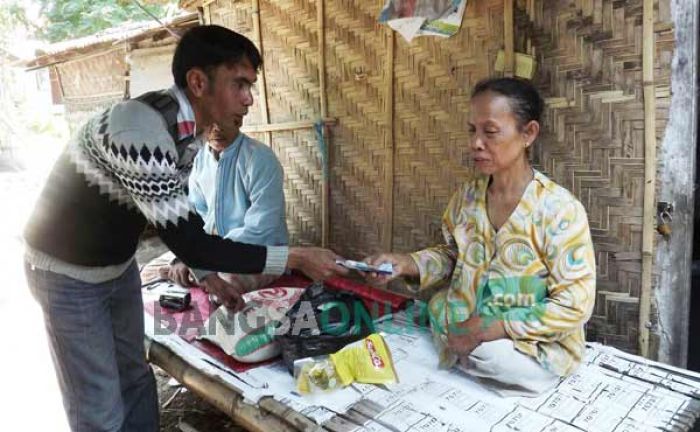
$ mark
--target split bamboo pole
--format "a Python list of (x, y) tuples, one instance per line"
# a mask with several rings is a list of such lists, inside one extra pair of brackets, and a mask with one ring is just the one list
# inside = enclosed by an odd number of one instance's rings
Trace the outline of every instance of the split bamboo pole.
[[(315, 121), (308, 120), (302, 121), (286, 122), (246, 126), (241, 128), (242, 131), (246, 133), (258, 133), (269, 132), (286, 131), (311, 128), (315, 127), (316, 123)], [(337, 120), (336, 118), (325, 118), (321, 121), (327, 126), (332, 126), (336, 124)]]
[(201, 3), (204, 24), (209, 25), (213, 23), (211, 13), (211, 4), (215, 0), (208, 0)]
[(57, 65), (54, 65), (50, 67), (53, 69), (60, 92), (61, 100), (62, 102), (65, 98), (65, 91), (61, 74), (59, 69)]
[(656, 150), (655, 122), (656, 124), (655, 105), (654, 66), (654, 0), (644, 0), (643, 7), (643, 77), (645, 172), (642, 238), (642, 269), (641, 288), (639, 308), (639, 353), (645, 357), (649, 357), (650, 312), (651, 308), (652, 274), (655, 219)]
[(514, 0), (504, 0), (504, 76), (511, 77), (514, 75), (515, 67), (514, 38), (514, 17), (513, 4)]
[[(260, 109), (264, 125), (270, 123), (269, 110), (267, 96), (266, 76), (265, 71), (265, 63), (263, 62), (259, 75), (259, 91)], [(263, 55), (263, 46), (259, 0), (252, 0), (252, 8), (253, 28), (257, 43), (261, 56)], [(272, 143), (271, 132), (265, 132), (265, 142), (269, 147)]]
[[(323, 174), (322, 179), (322, 246), (327, 247), (329, 243), (330, 227), (330, 215), (329, 211), (330, 189), (329, 180), (332, 165), (331, 160), (332, 152), (330, 138), (328, 133), (326, 124), (324, 123), (321, 129), (322, 137), (325, 144), (325, 160), (321, 161), (326, 165), (322, 167)], [(319, 91), (321, 113), (321, 117), (325, 120), (328, 116), (326, 78), (325, 27), (325, 7), (324, 0), (317, 0), (318, 41), (318, 54), (319, 58), (318, 67)]]
[[(248, 431), (287, 431), (310, 430), (318, 426), (308, 419), (286, 407), (276, 406), (281, 404), (270, 398), (260, 400), (258, 407), (245, 403), (241, 393), (222, 381), (206, 374), (188, 364), (185, 360), (163, 345), (152, 340), (147, 353), (149, 362), (157, 365), (194, 393), (211, 403), (218, 409), (233, 419)], [(268, 408), (272, 409), (276, 414), (271, 413)], [(280, 417), (279, 413), (284, 413), (284, 417)], [(267, 405), (266, 409), (261, 405)]]
[(394, 160), (395, 154), (394, 131), (394, 67), (395, 33), (392, 29), (387, 27), (385, 31), (386, 36), (387, 60), (385, 74), (385, 114), (386, 120), (385, 143), (385, 198), (384, 202), (385, 210), (385, 218), (382, 236), (383, 246), (383, 250), (387, 251), (391, 251), (393, 247), (394, 195)]

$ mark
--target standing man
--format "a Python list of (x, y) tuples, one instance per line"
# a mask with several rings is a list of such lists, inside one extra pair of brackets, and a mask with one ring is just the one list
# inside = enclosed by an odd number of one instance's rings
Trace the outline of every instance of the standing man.
[[(158, 431), (158, 405), (154, 377), (145, 360), (143, 312), (138, 271), (134, 257), (140, 234), (148, 222), (154, 225), (163, 241), (184, 263), (193, 268), (232, 273), (280, 274), (287, 268), (300, 270), (315, 280), (347, 272), (335, 263), (336, 254), (327, 249), (247, 245), (204, 233), (202, 219), (188, 201), (185, 184), (196, 148), (201, 147), (201, 134), (215, 128), (228, 134), (240, 128), (248, 107), (240, 101), (248, 98), (261, 62), (260, 54), (249, 39), (220, 26), (203, 26), (189, 30), (178, 43), (172, 65), (175, 86), (157, 97), (122, 101), (91, 119), (80, 129), (56, 163), (25, 230), (25, 268), (30, 289), (43, 310), (49, 342), (70, 426), (75, 431)], [(234, 287), (212, 273), (199, 283), (227, 305), (235, 306), (241, 295)], [(176, 106), (176, 123), (169, 118), (167, 106)]]

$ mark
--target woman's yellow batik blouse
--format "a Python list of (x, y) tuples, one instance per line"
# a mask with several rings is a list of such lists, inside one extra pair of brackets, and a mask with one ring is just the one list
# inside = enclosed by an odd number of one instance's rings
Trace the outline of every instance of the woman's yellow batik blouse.
[(519, 203), (503, 226), (496, 231), (488, 219), (486, 201), (489, 176), (479, 176), (467, 182), (451, 199), (443, 217), (444, 244), (411, 254), (420, 270), (420, 290), (449, 280), (443, 308), (446, 322), (460, 322), (475, 314), (502, 320), (506, 331), (518, 350), (537, 359), (543, 367), (560, 376), (568, 375), (578, 366), (585, 350), (584, 325), (591, 315), (595, 298), (595, 258), (586, 213), (579, 201), (571, 193), (536, 171)]

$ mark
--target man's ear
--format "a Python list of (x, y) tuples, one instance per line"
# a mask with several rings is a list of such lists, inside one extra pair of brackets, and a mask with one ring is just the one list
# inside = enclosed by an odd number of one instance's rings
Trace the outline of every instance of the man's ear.
[(198, 98), (202, 97), (208, 89), (209, 84), (209, 76), (200, 68), (196, 67), (187, 71), (186, 76), (187, 87), (194, 96)]

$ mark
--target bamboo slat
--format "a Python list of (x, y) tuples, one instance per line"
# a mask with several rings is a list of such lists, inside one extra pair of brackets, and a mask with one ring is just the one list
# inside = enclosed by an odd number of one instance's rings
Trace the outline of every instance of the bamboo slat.
[(382, 236), (382, 243), (384, 251), (390, 251), (393, 249), (394, 193), (394, 155), (395, 150), (394, 135), (394, 60), (395, 34), (393, 30), (387, 28), (386, 33), (387, 55), (387, 64), (385, 74), (385, 107), (386, 123), (385, 140), (384, 145), (386, 149), (384, 178), (385, 208), (384, 230)]
[(504, 0), (504, 75), (510, 77), (514, 75), (515, 69), (514, 33), (514, 16), (513, 18), (514, 10), (514, 0)]
[[(306, 418), (300, 419), (298, 413), (291, 413), (284, 410), (289, 410), (278, 402), (268, 398), (260, 401), (260, 408), (243, 402), (243, 396), (232, 387), (220, 380), (207, 375), (189, 365), (186, 361), (164, 346), (156, 342), (151, 342), (147, 355), (150, 362), (159, 366), (194, 393), (206, 400), (248, 430), (264, 432), (272, 431), (287, 432), (310, 430), (324, 430)], [(281, 412), (282, 416), (270, 415), (270, 408), (277, 414)]]
[[(248, 125), (240, 129), (246, 133), (258, 133), (273, 132), (288, 131), (300, 129), (307, 129), (315, 127), (317, 121), (306, 120), (308, 121), (287, 122), (272, 124)], [(337, 123), (337, 119), (333, 118), (324, 118), (323, 122), (327, 127), (335, 125)]]
[[(269, 124), (270, 122), (267, 98), (267, 89), (265, 67), (265, 63), (263, 63), (258, 74), (259, 95), (260, 109), (263, 124)], [(260, 17), (260, 11), (259, 0), (252, 0), (252, 8), (253, 30), (256, 38), (258, 50), (262, 53), (264, 53), (263, 43), (261, 30)], [(271, 135), (269, 132), (264, 134), (265, 141), (269, 146), (271, 143)]]
[[(321, 117), (325, 119), (328, 115), (326, 79), (326, 55), (325, 32), (325, 5), (324, 0), (317, 0), (318, 40), (318, 57), (319, 59), (318, 66), (319, 93), (321, 113)], [(329, 209), (330, 189), (329, 168), (331, 163), (329, 159), (331, 154), (330, 145), (330, 137), (328, 133), (326, 125), (324, 124), (321, 131), (323, 141), (326, 147), (325, 158), (324, 175), (322, 181), (322, 246), (327, 247), (329, 243), (330, 229), (330, 218)]]

